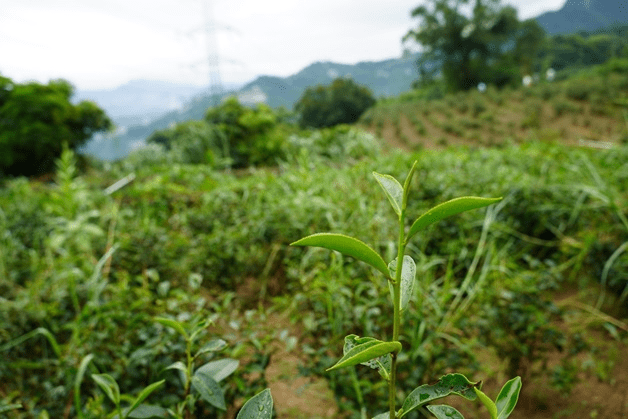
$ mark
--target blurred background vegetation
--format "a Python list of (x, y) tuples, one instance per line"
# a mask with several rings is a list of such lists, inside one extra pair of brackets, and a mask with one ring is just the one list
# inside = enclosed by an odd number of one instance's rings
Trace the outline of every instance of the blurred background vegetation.
[[(224, 412), (199, 401), (197, 417), (233, 417), (245, 400), (269, 385), (276, 395), (277, 418), (362, 417), (360, 412), (378, 413), (387, 389), (370, 370), (357, 369), (355, 374), (325, 373), (346, 333), (387, 337), (391, 332), (387, 285), (372, 270), (339, 254), (287, 246), (294, 240), (320, 230), (356, 235), (392, 260), (395, 223), (389, 223), (390, 209), (370, 177), (373, 169), (402, 179), (414, 160), (420, 162), (408, 210), (411, 219), (437, 203), (462, 195), (505, 196), (499, 205), (434, 225), (408, 249), (417, 263), (417, 291), (425, 303), (405, 310), (401, 388), (404, 393), (447, 372), (458, 371), (483, 380), (489, 393), (508, 376), (523, 375), (524, 391), (515, 419), (580, 415), (625, 418), (628, 369), (628, 108), (628, 39), (625, 26), (594, 33), (546, 35), (536, 22), (518, 20), (515, 10), (493, 1), (473, 2), (470, 14), (461, 12), (462, 1), (433, 0), (411, 12), (420, 22), (404, 39), (424, 46), (419, 65), (422, 77), (412, 90), (398, 96), (376, 99), (370, 89), (346, 78), (306, 89), (292, 111), (260, 104), (250, 107), (231, 97), (206, 110), (203, 119), (182, 121), (150, 134), (146, 146), (117, 161), (105, 162), (79, 155), (78, 148), (94, 133), (112, 128), (107, 115), (94, 103), (71, 104), (72, 87), (65, 81), (20, 84), (0, 78), (0, 413), (11, 418), (106, 417), (113, 407), (89, 376), (78, 374), (83, 360), (90, 359), (87, 372), (112, 374), (124, 394), (135, 395), (147, 384), (166, 378), (166, 385), (151, 395), (150, 403), (172, 408), (184, 396), (177, 371), (164, 369), (186, 355), (185, 340), (153, 319), (158, 315), (189, 323), (203, 317), (211, 320), (200, 341), (223, 338), (228, 346), (218, 355), (207, 353), (198, 363), (229, 356), (240, 361), (240, 367), (222, 383), (229, 408)], [(307, 400), (297, 410), (286, 401)], [(483, 415), (466, 404), (459, 410)], [(327, 413), (312, 412), (311, 406), (325, 407)]]

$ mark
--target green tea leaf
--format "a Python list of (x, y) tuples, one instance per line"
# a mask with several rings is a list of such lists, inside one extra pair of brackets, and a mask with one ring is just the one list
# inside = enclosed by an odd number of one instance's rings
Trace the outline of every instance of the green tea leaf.
[(454, 374), (448, 374), (440, 378), (436, 384), (430, 385), (422, 385), (411, 392), (404, 401), (402, 408), (402, 412), (399, 418), (402, 418), (410, 412), (432, 401), (448, 396), (452, 394), (461, 396), (469, 400), (476, 400), (476, 395), (473, 389), (479, 384), (470, 382), (464, 375), (456, 373)]
[(234, 359), (226, 358), (218, 360), (211, 361), (198, 368), (196, 372), (200, 372), (207, 373), (211, 377), (217, 382), (221, 381), (235, 371), (239, 365), (239, 361)]
[[(391, 368), (391, 358), (390, 354), (386, 354), (386, 355), (376, 358), (360, 363), (373, 369), (377, 369), (382, 377), (389, 381), (389, 379)], [(362, 344), (375, 340), (374, 338), (368, 337), (360, 337), (353, 334), (345, 337), (345, 343), (343, 347), (343, 355), (345, 355), (356, 346)]]
[(195, 355), (195, 357), (197, 357), (202, 354), (210, 352), (216, 352), (221, 350), (225, 348), (227, 345), (225, 341), (221, 339), (213, 339), (201, 348)]
[(406, 239), (406, 243), (418, 232), (433, 223), (448, 217), (454, 215), (470, 210), (488, 206), (501, 200), (502, 198), (461, 197), (460, 197), (440, 204), (432, 208), (418, 218), (411, 227)]
[(246, 402), (235, 419), (272, 419), (273, 401), (270, 389), (267, 388), (250, 399)]
[(0, 402), (0, 413), (7, 412), (11, 410), (20, 409), (22, 408), (22, 405), (20, 403), (14, 404), (2, 404), (2, 402)]
[(437, 419), (464, 419), (463, 415), (453, 407), (445, 405), (428, 405), (427, 408)]
[(522, 385), (520, 377), (515, 377), (507, 382), (502, 388), (497, 398), (495, 403), (497, 411), (497, 415), (498, 419), (506, 419), (513, 411), (517, 403)]
[(153, 392), (159, 387), (165, 383), (165, 380), (160, 380), (160, 381), (153, 383), (149, 385), (143, 389), (129, 408), (128, 413), (132, 412)]
[(480, 390), (476, 388), (474, 388), (474, 390), (480, 400), (485, 406), (489, 412), (491, 419), (497, 419), (497, 409), (495, 403), (484, 393)]
[(154, 320), (163, 325), (174, 329), (179, 333), (187, 340), (189, 336), (184, 327), (181, 323), (175, 320), (167, 318), (161, 317), (156, 317)]
[(364, 363), (388, 354), (394, 352), (399, 352), (401, 349), (401, 342), (385, 342), (369, 337), (360, 338), (355, 335), (350, 335), (345, 338), (345, 343), (347, 342), (347, 338), (353, 339), (356, 344), (350, 348), (338, 362), (333, 366), (327, 369), (326, 372), (345, 367)]
[(74, 381), (74, 400), (78, 418), (82, 419), (83, 417), (81, 406), (81, 393), (80, 395), (81, 384), (86, 370), (89, 364), (95, 355), (89, 354), (82, 359), (76, 374)]
[(374, 172), (372, 173), (384, 191), (392, 206), (397, 215), (400, 216), (402, 209), (404, 193), (403, 192), (403, 188), (399, 182), (393, 177), (389, 175), (381, 174)]
[(91, 374), (92, 377), (113, 403), (118, 407), (120, 403), (120, 392), (119, 387), (117, 383), (114, 378), (107, 374)]
[(201, 398), (219, 409), (226, 410), (226, 406), (223, 392), (218, 383), (207, 373), (197, 370), (193, 376), (191, 381), (192, 387), (200, 394)]
[(136, 419), (141, 419), (162, 418), (167, 417), (167, 410), (159, 406), (141, 404), (131, 412), (128, 415), (129, 418)]
[(164, 368), (164, 370), (175, 369), (181, 371), (185, 374), (187, 374), (187, 367), (184, 363), (180, 361), (177, 361), (172, 364)]
[(418, 163), (418, 161), (414, 161), (414, 162), (404, 182), (403, 189), (404, 196), (403, 194), (402, 210), (406, 208), (410, 187), (410, 184)]
[(317, 233), (303, 238), (290, 244), (294, 246), (310, 246), (321, 247), (337, 251), (346, 255), (351, 256), (368, 264), (381, 272), (387, 277), (389, 274), (387, 266), (381, 256), (365, 243), (355, 238), (340, 234), (328, 233)]
[[(416, 266), (414, 261), (409, 255), (404, 255), (401, 276), (401, 284), (400, 288), (401, 294), (401, 310), (405, 309), (413, 294), (413, 290), (416, 274)], [(392, 278), (396, 278), (397, 258), (395, 258), (388, 266), (389, 271)], [(392, 296), (394, 299), (394, 293), (393, 284), (389, 281), (389, 288)]]

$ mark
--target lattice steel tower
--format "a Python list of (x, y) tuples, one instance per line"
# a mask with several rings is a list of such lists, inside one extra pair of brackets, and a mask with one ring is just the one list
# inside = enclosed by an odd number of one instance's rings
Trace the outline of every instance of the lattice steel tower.
[(212, 0), (203, 0), (205, 20), (205, 28), (207, 55), (209, 70), (209, 90), (212, 106), (217, 106), (220, 102), (222, 96), (224, 92), (220, 72), (220, 63), (217, 39), (217, 25), (215, 20)]

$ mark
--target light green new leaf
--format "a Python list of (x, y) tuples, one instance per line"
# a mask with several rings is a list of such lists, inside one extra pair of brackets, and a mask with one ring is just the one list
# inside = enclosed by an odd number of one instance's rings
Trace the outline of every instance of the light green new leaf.
[(517, 403), (522, 384), (520, 377), (515, 377), (507, 382), (502, 388), (497, 398), (495, 403), (497, 411), (497, 415), (498, 419), (506, 419), (513, 411)]
[(189, 336), (184, 327), (181, 323), (175, 320), (167, 318), (160, 317), (156, 317), (154, 320), (163, 325), (167, 327), (170, 327), (174, 329), (179, 333), (187, 340)]
[[(409, 255), (404, 255), (401, 276), (401, 283), (400, 287), (401, 295), (401, 310), (405, 309), (413, 294), (413, 290), (416, 274), (416, 266), (414, 261)], [(388, 266), (389, 271), (392, 278), (396, 278), (397, 261), (396, 257)], [(389, 281), (389, 286), (392, 298), (394, 298), (394, 291), (393, 284)]]
[(489, 412), (491, 419), (497, 419), (497, 409), (495, 403), (484, 393), (480, 390), (476, 388), (474, 388), (474, 390), (480, 400), (485, 406)]
[(399, 182), (393, 177), (389, 175), (381, 174), (374, 172), (372, 173), (384, 191), (392, 206), (397, 215), (400, 217), (403, 206), (403, 199), (404, 197), (403, 188)]
[(390, 416), (389, 412), (383, 412), (373, 417), (373, 419), (388, 419)]
[(246, 402), (235, 419), (272, 419), (273, 401), (270, 389), (267, 388), (250, 399)]
[(445, 405), (428, 405), (427, 408), (437, 419), (464, 419), (463, 415), (453, 407)]
[(119, 387), (117, 383), (114, 378), (107, 374), (91, 374), (92, 377), (113, 403), (118, 407), (120, 403), (120, 392)]
[(501, 200), (502, 198), (461, 197), (460, 197), (435, 206), (419, 217), (412, 225), (406, 239), (406, 243), (418, 232), (433, 223), (448, 217), (454, 215), (470, 210), (488, 206)]
[(201, 372), (206, 373), (211, 377), (217, 382), (221, 381), (235, 371), (239, 365), (239, 361), (234, 359), (226, 358), (218, 360), (211, 361), (198, 368), (196, 371), (197, 373)]
[(219, 409), (226, 410), (226, 406), (223, 392), (218, 383), (207, 373), (197, 370), (191, 380), (192, 387), (200, 394), (201, 398)]
[(365, 243), (355, 238), (340, 234), (328, 233), (318, 233), (303, 238), (290, 244), (294, 246), (308, 246), (321, 247), (337, 251), (346, 255), (351, 256), (368, 264), (381, 272), (387, 277), (389, 276), (387, 265), (381, 256)]
[(345, 342), (349, 339), (353, 339), (357, 345), (351, 347), (337, 363), (325, 371), (330, 371), (345, 367), (361, 364), (386, 355), (393, 352), (399, 352), (401, 349), (401, 343), (396, 341), (392, 342), (385, 342), (369, 337), (360, 338), (355, 335), (350, 335), (345, 338)]
[(418, 161), (414, 161), (414, 162), (406, 178), (403, 186), (403, 190), (404, 194), (403, 199), (402, 208), (405, 209), (407, 204), (407, 201), (410, 189), (410, 184), (418, 163)]
[(476, 400), (476, 395), (473, 389), (479, 384), (470, 382), (464, 375), (456, 373), (454, 374), (448, 374), (440, 378), (436, 384), (430, 385), (422, 385), (411, 392), (404, 401), (402, 408), (402, 412), (399, 418), (403, 417), (412, 411), (432, 401), (448, 396), (452, 394), (461, 396), (469, 400)]
[(137, 408), (138, 408), (143, 401), (153, 392), (159, 387), (165, 383), (165, 380), (161, 380), (151, 384), (144, 388), (137, 397), (133, 403), (130, 407), (127, 413), (133, 412)]

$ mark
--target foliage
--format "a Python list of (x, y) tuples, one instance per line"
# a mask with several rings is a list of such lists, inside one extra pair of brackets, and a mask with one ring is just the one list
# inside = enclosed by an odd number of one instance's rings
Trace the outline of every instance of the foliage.
[[(403, 185), (391, 176), (372, 172), (398, 217), (399, 225), (399, 235), (397, 243), (397, 257), (387, 265), (383, 258), (369, 246), (358, 239), (340, 234), (320, 233), (305, 237), (291, 244), (297, 246), (311, 246), (327, 248), (355, 258), (366, 263), (380, 272), (387, 279), (393, 304), (393, 324), (392, 341), (385, 342), (371, 337), (359, 337), (353, 334), (345, 337), (344, 356), (327, 371), (358, 365), (365, 365), (377, 370), (388, 386), (388, 415), (385, 413), (375, 416), (379, 418), (400, 418), (412, 411), (428, 403), (451, 394), (455, 394), (471, 400), (477, 395), (490, 411), (492, 419), (507, 418), (514, 409), (521, 389), (521, 381), (518, 376), (505, 385), (495, 403), (480, 390), (481, 383), (473, 383), (461, 374), (449, 374), (443, 377), (434, 385), (424, 385), (417, 388), (408, 395), (399, 411), (396, 410), (397, 361), (402, 348), (399, 338), (401, 329), (401, 312), (406, 309), (413, 295), (417, 267), (413, 259), (404, 252), (411, 238), (428, 226), (451, 216), (470, 210), (487, 206), (502, 200), (473, 197), (457, 198), (435, 206), (417, 218), (406, 233), (406, 213), (410, 189), (417, 162), (415, 161)], [(434, 413), (439, 417), (445, 417), (452, 414), (462, 418), (461, 414), (454, 408), (447, 414), (439, 412), (443, 407), (439, 406)]]
[[(302, 371), (318, 375), (335, 362), (329, 355), (346, 334), (377, 337), (383, 342), (392, 341), (393, 316), (383, 316), (382, 306), (390, 303), (390, 290), (378, 271), (339, 253), (287, 247), (294, 239), (320, 231), (350, 231), (387, 260), (395, 259), (395, 244), (390, 239), (399, 228), (386, 221), (392, 209), (366, 181), (375, 168), (398, 176), (416, 159), (421, 180), (406, 208), (408, 218), (417, 219), (435, 205), (465, 193), (488, 196), (504, 194), (504, 203), (490, 208), (482, 222), (468, 212), (429, 226), (406, 247), (416, 264), (418, 280), (401, 319), (407, 327), (400, 336), (398, 391), (410, 394), (418, 382), (435, 382), (444, 371), (458, 370), (469, 376), (479, 373), (474, 351), (495, 354), (494, 364), (508, 364), (525, 350), (539, 361), (531, 366), (524, 352), (518, 370), (552, 375), (555, 384), (566, 389), (577, 374), (557, 369), (539, 369), (559, 345), (570, 355), (577, 338), (567, 321), (581, 310), (573, 307), (556, 309), (550, 302), (554, 293), (575, 288), (587, 296), (583, 306), (596, 303), (605, 288), (599, 311), (621, 310), (620, 298), (626, 295), (625, 213), (628, 184), (628, 148), (619, 146), (611, 150), (590, 150), (537, 142), (493, 148), (463, 148), (413, 153), (373, 151), (348, 160), (339, 144), (344, 139), (370, 145), (369, 137), (356, 130), (340, 127), (298, 139), (295, 153), (276, 167), (228, 173), (207, 166), (166, 162), (136, 167), (136, 181), (108, 196), (102, 190), (129, 173), (124, 161), (80, 174), (70, 149), (59, 160), (54, 184), (10, 178), (0, 187), (0, 376), (0, 407), (22, 405), (2, 412), (10, 418), (77, 416), (76, 393), (87, 417), (102, 417), (115, 407), (91, 378), (91, 374), (108, 373), (118, 384), (127, 408), (150, 382), (167, 381), (145, 400), (172, 410), (184, 397), (178, 370), (161, 370), (187, 357), (185, 339), (174, 330), (153, 321), (155, 316), (171, 318), (186, 324), (197, 318), (211, 318), (216, 324), (198, 339), (192, 354), (212, 339), (222, 338), (229, 346), (194, 363), (194, 369), (223, 357), (240, 360), (240, 367), (221, 383), (227, 405), (237, 405), (266, 387), (264, 372), (276, 336), (258, 328), (266, 319), (256, 307), (269, 311), (287, 309), (302, 334), (296, 349), (310, 356)], [(356, 369), (355, 379), (343, 369), (325, 374), (342, 407), (358, 418), (361, 407), (374, 411), (388, 391), (375, 369)], [(308, 148), (307, 138), (338, 148), (337, 154), (320, 155)], [(610, 315), (589, 321), (603, 334), (610, 330)], [(225, 415), (201, 400), (196, 407), (197, 414)], [(248, 278), (255, 278), (251, 296), (240, 294)], [(92, 357), (75, 392), (82, 360)], [(556, 345), (542, 345), (535, 336), (555, 338)], [(609, 75), (609, 83), (623, 71), (619, 64)], [(487, 111), (492, 112), (494, 100), (485, 96)], [(517, 307), (515, 315), (507, 316), (510, 302)], [(530, 303), (527, 293), (540, 297)], [(590, 323), (576, 325), (580, 332)]]
[(302, 127), (320, 128), (333, 126), (339, 124), (347, 124), (356, 122), (365, 111), (375, 103), (372, 93), (365, 87), (359, 85), (349, 78), (337, 78), (329, 85), (325, 86), (321, 85), (307, 88), (295, 105), (295, 110), (300, 116), (299, 122)]
[(102, 110), (91, 102), (83, 101), (75, 105), (71, 103), (73, 88), (69, 83), (63, 80), (55, 80), (43, 85), (33, 82), (22, 84), (15, 83), (8, 78), (0, 76), (0, 175), (37, 175), (48, 173), (54, 169), (54, 162), (61, 154), (63, 142), (70, 148), (75, 149), (85, 143), (93, 134), (110, 128), (112, 123)]
[(628, 43), (626, 32), (618, 33), (610, 29), (606, 31), (597, 31), (593, 33), (561, 34), (552, 36), (545, 39), (539, 53), (539, 58), (545, 68), (552, 68), (557, 71), (564, 70), (572, 72), (576, 69), (602, 64), (614, 58), (625, 57), (628, 53)]
[(223, 158), (228, 159), (233, 167), (243, 167), (255, 165), (276, 163), (281, 156), (286, 134), (284, 126), (278, 125), (276, 113), (266, 105), (259, 104), (253, 109), (241, 105), (235, 97), (230, 97), (217, 107), (208, 109), (205, 116), (205, 121), (217, 129), (217, 134), (214, 146), (219, 149)]
[(473, 6), (472, 16), (468, 18), (462, 10), (470, 0), (433, 0), (412, 10), (412, 16), (420, 21), (417, 29), (409, 31), (404, 37), (404, 41), (412, 40), (420, 44), (425, 49), (419, 60), (420, 84), (430, 84), (437, 74), (441, 75), (448, 90), (452, 91), (474, 89), (481, 82), (502, 86), (519, 80), (523, 74), (529, 74), (534, 68), (537, 51), (544, 36), (543, 30), (532, 20), (519, 22), (515, 8), (501, 6), (499, 0), (476, 0)]

